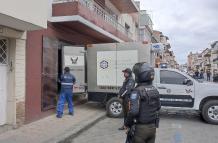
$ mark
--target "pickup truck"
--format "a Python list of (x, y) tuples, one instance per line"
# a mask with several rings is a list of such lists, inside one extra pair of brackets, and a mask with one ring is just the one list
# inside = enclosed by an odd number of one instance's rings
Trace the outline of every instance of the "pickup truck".
[[(134, 42), (128, 43), (120, 43), (98, 44), (89, 45), (87, 48), (81, 47), (72, 47), (66, 46), (64, 49), (64, 60), (65, 66), (69, 66), (71, 68), (71, 72), (77, 77), (77, 83), (74, 87), (74, 92), (83, 93), (88, 93), (88, 101), (103, 103), (106, 107), (108, 116), (113, 117), (121, 117), (123, 113), (122, 103), (117, 94), (124, 79), (121, 71), (126, 68), (131, 68), (136, 62), (146, 62), (153, 65), (153, 59), (154, 52), (151, 45)], [(155, 77), (153, 84), (158, 90), (160, 94), (162, 106), (171, 107), (179, 110), (184, 109), (195, 110), (200, 111), (201, 115), (206, 122), (213, 124), (218, 124), (218, 84), (198, 81), (185, 73), (174, 69), (165, 68), (159, 69), (155, 69)]]
[[(214, 124), (218, 124), (218, 84), (214, 83), (206, 82), (202, 82), (195, 79), (185, 73), (178, 71), (180, 70), (172, 69), (155, 69), (155, 78), (153, 82), (153, 84), (157, 89), (159, 92), (162, 106), (171, 107), (175, 108), (176, 109), (195, 110), (200, 111), (200, 113), (202, 117), (207, 123)], [(112, 117), (117, 117), (122, 116), (122, 111), (123, 113), (121, 101), (118, 97), (114, 97), (109, 100), (108, 100), (106, 108), (107, 108), (107, 114)]]

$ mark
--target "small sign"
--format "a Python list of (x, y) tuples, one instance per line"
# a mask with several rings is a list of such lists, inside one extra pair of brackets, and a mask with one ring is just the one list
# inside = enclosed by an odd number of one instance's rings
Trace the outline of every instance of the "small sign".
[(161, 43), (153, 43), (152, 46), (152, 51), (158, 53), (165, 51), (164, 50), (164, 45)]

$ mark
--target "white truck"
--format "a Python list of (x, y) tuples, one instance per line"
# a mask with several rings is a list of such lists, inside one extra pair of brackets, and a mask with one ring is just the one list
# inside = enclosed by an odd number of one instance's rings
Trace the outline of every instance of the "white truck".
[(200, 113), (204, 120), (209, 123), (214, 124), (218, 124), (218, 84), (214, 83), (205, 82), (199, 81), (195, 79), (183, 72), (181, 72), (175, 69), (155, 69), (155, 78), (153, 82), (153, 84), (157, 89), (159, 92), (161, 98), (161, 102), (162, 106), (182, 108), (183, 109), (190, 109), (200, 111)]
[[(75, 66), (71, 66), (74, 74), (76, 73), (82, 80), (79, 81), (77, 87), (80, 87), (80, 91), (87, 92), (89, 101), (101, 102), (106, 105), (107, 115), (111, 117), (121, 117), (123, 113), (122, 101), (116, 96), (122, 83), (124, 79), (121, 71), (126, 68), (132, 68), (133, 65), (138, 62), (143, 62), (152, 63), (152, 55), (154, 54), (151, 49), (151, 45), (146, 45), (139, 43), (114, 43), (110, 44), (98, 44), (90, 45), (79, 52), (78, 47), (76, 51), (76, 55), (68, 51), (64, 59), (68, 62), (67, 66), (70, 66), (71, 62)], [(193, 78), (185, 73), (179, 71), (175, 69), (170, 69), (165, 68), (161, 69), (155, 69), (155, 78), (152, 84), (156, 87), (160, 94), (162, 106), (171, 107), (177, 109), (184, 109), (195, 110), (199, 111), (204, 120), (209, 123), (214, 124), (218, 124), (218, 84), (206, 82), (201, 82)], [(79, 59), (76, 63), (74, 59)], [(71, 51), (74, 48), (70, 47)], [(68, 47), (66, 51), (70, 49)], [(81, 57), (83, 54), (84, 58)]]

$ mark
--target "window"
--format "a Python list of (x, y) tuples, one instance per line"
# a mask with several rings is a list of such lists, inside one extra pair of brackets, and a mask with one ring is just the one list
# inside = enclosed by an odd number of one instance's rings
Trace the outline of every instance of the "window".
[(7, 64), (7, 57), (8, 59), (7, 55), (8, 49), (7, 44), (7, 40), (5, 39), (0, 39), (0, 64)]
[(178, 72), (168, 71), (164, 71), (164, 70), (160, 72), (160, 83), (163, 84), (178, 84), (183, 85), (183, 83), (187, 78), (181, 74), (177, 73)]
[(130, 26), (126, 23), (125, 22), (125, 27), (126, 31), (130, 31)]

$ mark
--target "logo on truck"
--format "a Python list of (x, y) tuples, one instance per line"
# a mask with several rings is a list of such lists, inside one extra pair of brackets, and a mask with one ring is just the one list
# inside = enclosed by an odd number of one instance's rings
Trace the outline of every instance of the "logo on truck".
[(76, 57), (71, 57), (71, 60), (72, 64), (77, 64), (78, 58), (79, 57), (74, 58)]
[(103, 69), (107, 69), (108, 67), (109, 66), (107, 61), (104, 60), (100, 62), (100, 67)]
[(185, 89), (187, 94), (192, 93), (192, 90), (190, 89)]

